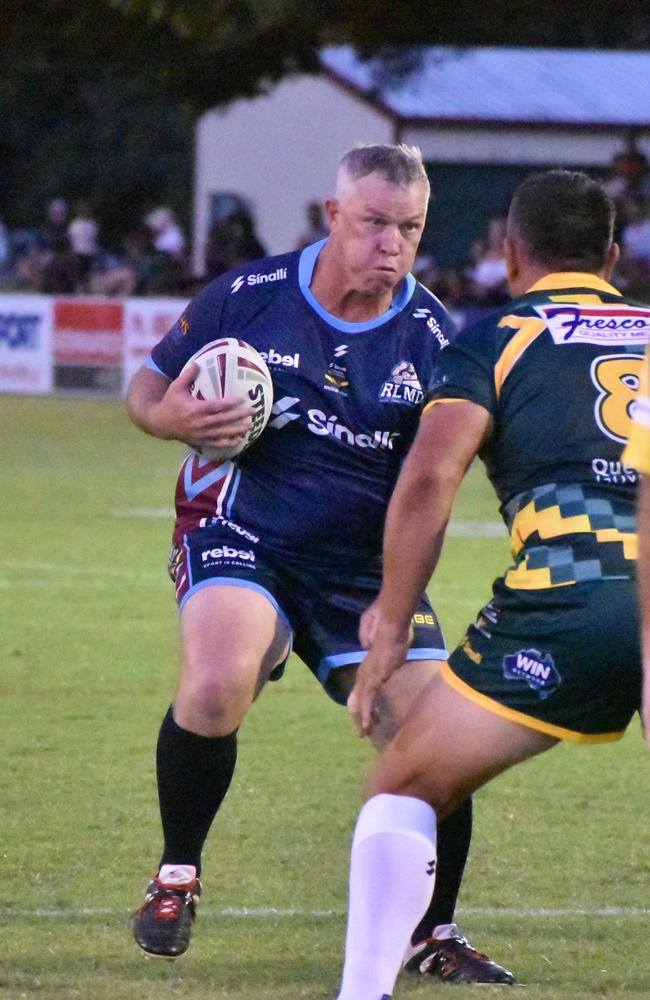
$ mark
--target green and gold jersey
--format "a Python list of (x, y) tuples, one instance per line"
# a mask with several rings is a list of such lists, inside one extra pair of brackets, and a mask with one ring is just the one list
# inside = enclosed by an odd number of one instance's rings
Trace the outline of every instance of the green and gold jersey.
[(650, 475), (650, 350), (646, 349), (645, 361), (642, 369), (640, 387), (632, 412), (633, 419), (628, 442), (623, 454), (623, 461), (632, 466), (645, 475)]
[(510, 532), (516, 564), (506, 575), (506, 583), (516, 589), (537, 589), (568, 585), (587, 580), (630, 577), (637, 551), (634, 517), (634, 492), (638, 471), (623, 462), (621, 453), (630, 432), (634, 402), (639, 383), (645, 346), (650, 338), (650, 308), (627, 301), (612, 286), (591, 273), (549, 274), (522, 296), (462, 334), (438, 356), (434, 388), (430, 391), (428, 405), (466, 399), (484, 407), (493, 415), (494, 429), (480, 455), (500, 500), (502, 514)]

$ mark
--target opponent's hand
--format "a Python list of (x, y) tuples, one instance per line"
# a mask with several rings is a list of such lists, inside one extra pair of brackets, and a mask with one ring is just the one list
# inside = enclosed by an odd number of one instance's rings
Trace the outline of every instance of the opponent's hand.
[[(381, 621), (381, 611), (380, 598), (378, 597), (372, 602), (361, 616), (359, 626), (358, 635), (361, 646), (365, 649), (369, 649), (375, 640), (376, 635)], [(409, 626), (409, 645), (413, 639), (413, 627)]]
[(361, 616), (360, 620), (358, 633), (361, 646), (365, 649), (369, 649), (374, 640), (380, 619), (380, 614), (379, 597), (372, 602)]
[(390, 637), (383, 634), (379, 623), (375, 622), (376, 631), (374, 640), (368, 653), (357, 669), (355, 684), (347, 702), (348, 709), (361, 736), (365, 736), (370, 733), (377, 718), (375, 708), (377, 696), (382, 686), (405, 661), (410, 639), (408, 631), (400, 637)]
[(198, 400), (191, 395), (190, 387), (199, 370), (197, 365), (192, 365), (170, 383), (163, 397), (156, 405), (155, 422), (161, 437), (174, 438), (193, 446), (227, 447), (238, 443), (250, 427), (254, 411), (249, 403), (237, 397), (226, 397), (215, 400)]

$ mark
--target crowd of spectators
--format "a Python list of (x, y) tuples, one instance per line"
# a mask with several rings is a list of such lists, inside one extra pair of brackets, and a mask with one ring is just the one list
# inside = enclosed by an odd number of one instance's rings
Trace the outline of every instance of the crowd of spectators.
[(146, 214), (139, 225), (125, 235), (118, 248), (108, 248), (103, 241), (101, 227), (88, 200), (80, 198), (70, 204), (58, 196), (46, 204), (42, 225), (9, 233), (6, 226), (0, 225), (0, 288), (54, 294), (83, 294), (112, 296), (143, 295), (184, 295), (192, 285), (185, 237), (171, 209), (163, 205)]
[[(0, 220), (0, 288), (55, 294), (84, 294), (108, 296), (154, 295), (191, 296), (207, 281), (246, 262), (264, 256), (267, 251), (256, 235), (253, 215), (243, 201), (236, 199), (214, 220), (208, 232), (202, 276), (192, 275), (186, 238), (171, 208), (162, 205), (145, 214), (140, 224), (124, 236), (117, 250), (106, 249), (92, 206), (83, 198), (70, 204), (62, 198), (52, 198), (45, 207), (43, 224), (34, 229), (9, 232)], [(417, 277), (441, 299), (462, 326), (508, 300), (503, 242), (506, 219), (495, 216), (471, 244), (465, 265), (451, 267), (438, 264), (434, 255), (424, 252), (416, 262)], [(630, 297), (650, 302), (650, 164), (632, 140), (613, 160), (603, 184), (617, 206), (617, 238), (622, 250), (615, 278), (617, 286)], [(320, 203), (312, 201), (305, 206), (305, 229), (296, 237), (295, 248), (301, 248), (328, 235)]]
[(617, 208), (617, 231), (616, 236), (621, 248), (621, 257), (617, 270), (617, 283), (629, 296), (650, 302), (650, 165), (646, 157), (637, 147), (634, 140), (630, 140), (626, 149), (615, 157), (609, 174), (604, 183), (605, 188), (613, 199)]

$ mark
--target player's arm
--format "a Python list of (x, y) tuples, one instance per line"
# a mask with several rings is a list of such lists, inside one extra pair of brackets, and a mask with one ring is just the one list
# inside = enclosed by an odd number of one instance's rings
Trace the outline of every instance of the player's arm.
[(348, 702), (349, 709), (361, 734), (366, 735), (372, 728), (375, 697), (382, 684), (404, 663), (409, 643), (411, 618), (437, 564), (454, 499), (467, 468), (491, 431), (492, 415), (481, 406), (468, 401), (451, 401), (434, 405), (423, 417), (416, 437), (401, 471), (388, 509), (385, 528), (383, 555), (384, 567), (381, 593), (373, 608), (373, 635), (368, 654), (358, 669), (355, 686)]
[(190, 394), (190, 387), (198, 368), (193, 366), (171, 381), (161, 373), (143, 365), (135, 374), (129, 386), (127, 397), (127, 411), (131, 420), (145, 432), (163, 439), (175, 439), (193, 445), (223, 447), (237, 443), (249, 428), (253, 412), (252, 408), (247, 402), (235, 397), (227, 397), (217, 400), (197, 400)]
[(646, 741), (650, 749), (650, 479), (646, 476), (641, 479), (637, 505), (639, 543), (638, 581), (640, 606), (643, 673), (643, 690), (642, 717)]

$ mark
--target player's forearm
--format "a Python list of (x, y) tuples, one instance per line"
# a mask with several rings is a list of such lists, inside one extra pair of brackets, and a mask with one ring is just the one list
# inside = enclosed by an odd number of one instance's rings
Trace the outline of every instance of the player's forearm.
[(424, 415), (417, 435), (404, 464), (388, 509), (384, 539), (384, 578), (380, 600), (383, 628), (402, 636), (439, 559), (445, 532), (456, 494), (467, 468), (491, 429), (491, 416), (485, 409), (467, 400), (448, 404), (435, 405)]
[(382, 627), (385, 633), (403, 634), (409, 627), (411, 618), (438, 562), (455, 494), (462, 475), (460, 471), (454, 476), (446, 476), (442, 470), (428, 474), (412, 470), (410, 475), (405, 467), (388, 510), (384, 541), (384, 578), (381, 595)]
[(164, 410), (161, 405), (170, 383), (161, 376), (143, 367), (133, 378), (129, 387), (127, 395), (127, 413), (134, 424), (147, 433), (163, 439), (169, 439), (175, 436), (165, 419)]

